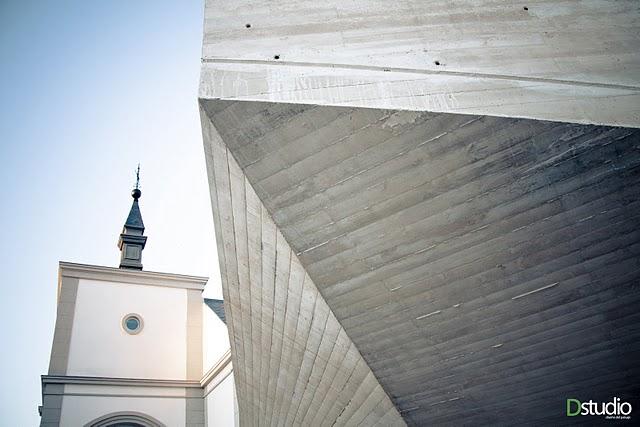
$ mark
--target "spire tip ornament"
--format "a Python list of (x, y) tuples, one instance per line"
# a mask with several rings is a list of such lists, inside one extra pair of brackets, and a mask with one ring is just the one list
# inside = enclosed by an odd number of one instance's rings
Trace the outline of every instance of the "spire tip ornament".
[(134, 199), (137, 200), (141, 197), (141, 190), (139, 189), (140, 177), (140, 166), (139, 162), (137, 167), (136, 174), (136, 181), (135, 188), (133, 189), (131, 194)]

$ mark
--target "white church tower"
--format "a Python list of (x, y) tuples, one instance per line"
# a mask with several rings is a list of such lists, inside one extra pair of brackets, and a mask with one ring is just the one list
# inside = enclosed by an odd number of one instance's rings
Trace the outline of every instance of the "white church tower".
[(137, 183), (132, 195), (134, 200), (118, 243), (121, 253), (120, 268), (60, 262), (59, 269), (57, 315), (48, 374), (42, 376), (43, 404), (41, 408), (41, 426), (81, 426), (159, 427), (232, 426), (237, 425), (237, 410), (230, 354), (222, 301), (203, 299), (202, 293), (208, 278), (175, 274), (143, 271), (142, 254), (147, 239), (139, 205), (141, 193)]

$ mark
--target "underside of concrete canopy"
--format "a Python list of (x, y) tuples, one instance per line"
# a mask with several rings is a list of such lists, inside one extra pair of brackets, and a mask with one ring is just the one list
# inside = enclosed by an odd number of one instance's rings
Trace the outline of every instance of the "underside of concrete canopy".
[(331, 1), (321, 3), (306, 1), (252, 2), (207, 2), (200, 95), (202, 125), (241, 420), (242, 425), (477, 425), (519, 422), (566, 424), (566, 399), (609, 401), (614, 397), (638, 402), (640, 345), (640, 129), (639, 10), (634, 1), (445, 2), (408, 0), (391, 6), (383, 1)]
[(360, 353), (335, 316), (293, 249), (276, 225), (267, 209), (207, 114), (207, 103), (203, 101), (201, 110), (207, 162), (224, 295), (226, 319), (230, 336), (241, 425), (357, 425), (401, 426), (405, 424), (393, 403), (384, 391)]
[[(254, 410), (283, 394), (295, 402), (303, 395), (303, 404), (339, 395), (340, 387), (319, 388), (322, 381), (344, 381), (340, 374), (325, 380), (326, 370), (312, 368), (331, 359), (319, 349), (344, 331), (344, 346), (354, 345), (354, 360), (372, 371), (371, 386), (379, 384), (406, 422), (413, 425), (465, 422), (476, 425), (510, 420), (563, 421), (565, 398), (600, 399), (635, 396), (640, 372), (640, 319), (637, 309), (640, 298), (640, 131), (635, 129), (480, 116), (305, 105), (212, 100), (201, 102), (210, 173), (217, 214), (218, 244), (225, 257), (227, 299), (231, 304), (238, 370), (247, 366), (238, 398), (252, 401)], [(282, 419), (289, 410), (255, 416), (254, 420)], [(282, 354), (273, 351), (274, 339), (288, 341)], [(307, 290), (313, 295), (306, 301), (290, 294)], [(270, 389), (275, 377), (292, 376)], [(248, 271), (230, 271), (229, 260)], [(386, 400), (383, 392), (374, 399)]]

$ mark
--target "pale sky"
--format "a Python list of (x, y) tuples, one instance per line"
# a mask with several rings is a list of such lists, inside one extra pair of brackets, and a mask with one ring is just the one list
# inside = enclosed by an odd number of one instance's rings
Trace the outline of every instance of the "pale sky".
[(63, 1), (0, 0), (0, 155), (2, 243), (1, 248), (0, 318), (2, 322), (0, 363), (4, 385), (0, 389), (0, 426), (37, 426), (39, 419), (36, 408), (41, 403), (40, 378), (47, 370), (55, 317), (58, 260), (117, 267), (119, 254), (116, 243), (132, 201), (130, 195), (137, 163), (141, 162), (141, 209), (148, 239), (142, 258), (145, 270), (210, 276), (206, 296), (221, 297), (219, 274), (197, 103), (203, 11), (202, 0), (160, 1)]

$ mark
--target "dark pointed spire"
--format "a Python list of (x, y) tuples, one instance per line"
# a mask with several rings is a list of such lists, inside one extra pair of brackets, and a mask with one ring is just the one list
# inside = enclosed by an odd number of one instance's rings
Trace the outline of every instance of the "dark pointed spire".
[(128, 216), (125, 223), (118, 242), (118, 246), (121, 252), (120, 268), (128, 268), (141, 270), (143, 266), (141, 262), (142, 252), (146, 243), (147, 237), (143, 235), (145, 229), (140, 210), (138, 200), (141, 196), (141, 192), (139, 188), (139, 179), (140, 165), (136, 171), (136, 184), (131, 194), (134, 200)]

